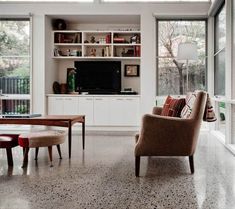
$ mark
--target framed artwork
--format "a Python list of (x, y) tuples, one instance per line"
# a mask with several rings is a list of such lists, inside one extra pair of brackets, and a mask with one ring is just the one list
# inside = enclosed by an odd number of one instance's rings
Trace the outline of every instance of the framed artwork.
[(139, 77), (139, 65), (125, 65), (124, 74), (124, 76), (129, 77)]

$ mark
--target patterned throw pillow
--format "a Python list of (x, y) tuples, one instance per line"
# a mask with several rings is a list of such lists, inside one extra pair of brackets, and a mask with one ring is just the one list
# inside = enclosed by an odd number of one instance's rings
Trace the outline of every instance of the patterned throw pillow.
[(180, 117), (185, 119), (189, 118), (192, 112), (193, 106), (196, 99), (196, 94), (198, 93), (194, 92), (189, 92), (191, 93), (188, 93), (185, 100), (186, 100), (186, 104), (183, 108), (181, 112)]
[(175, 99), (170, 96), (167, 97), (162, 110), (161, 115), (163, 116), (180, 117), (180, 112), (181, 114), (182, 109), (185, 105), (185, 99), (183, 98), (179, 99)]

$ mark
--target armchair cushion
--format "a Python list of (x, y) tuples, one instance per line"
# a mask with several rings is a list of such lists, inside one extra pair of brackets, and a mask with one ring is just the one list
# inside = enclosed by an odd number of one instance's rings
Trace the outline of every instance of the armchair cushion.
[(185, 105), (185, 100), (184, 98), (178, 99), (173, 98), (170, 96), (167, 97), (162, 110), (161, 115), (162, 116), (181, 117), (180, 116), (180, 114), (182, 110)]
[(186, 103), (182, 110), (180, 114), (180, 117), (185, 119), (190, 117), (190, 116), (192, 112), (193, 107), (196, 99), (197, 92), (191, 92), (187, 94), (186, 99), (185, 98)]

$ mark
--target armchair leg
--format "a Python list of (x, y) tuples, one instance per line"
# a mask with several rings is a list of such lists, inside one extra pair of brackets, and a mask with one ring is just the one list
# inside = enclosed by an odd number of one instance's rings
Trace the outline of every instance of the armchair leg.
[(138, 177), (139, 177), (140, 163), (140, 156), (136, 156), (135, 159), (135, 176)]
[(190, 168), (192, 175), (194, 172), (194, 162), (193, 155), (191, 156), (189, 156), (189, 160)]

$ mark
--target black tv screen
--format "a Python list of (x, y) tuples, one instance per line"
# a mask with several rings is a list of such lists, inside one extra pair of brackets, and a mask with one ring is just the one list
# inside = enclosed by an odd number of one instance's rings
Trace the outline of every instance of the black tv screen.
[(75, 67), (77, 71), (77, 85), (79, 92), (87, 92), (90, 94), (116, 94), (120, 92), (121, 90), (121, 61), (75, 61)]

